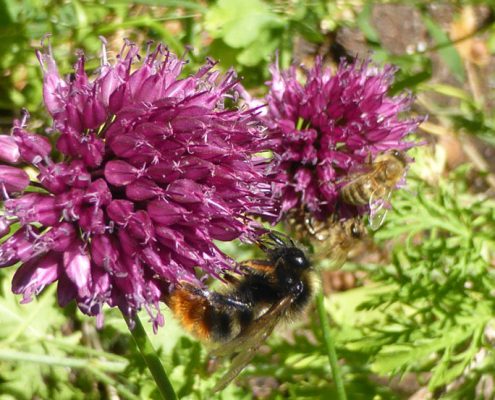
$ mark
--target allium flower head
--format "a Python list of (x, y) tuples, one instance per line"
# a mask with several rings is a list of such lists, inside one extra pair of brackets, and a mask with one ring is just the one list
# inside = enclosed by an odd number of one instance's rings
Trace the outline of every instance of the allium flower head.
[(0, 188), (4, 198), (5, 215), (0, 220), (1, 235), (8, 234), (10, 224), (18, 223), (21, 228), (0, 245), (0, 266), (22, 263), (13, 278), (13, 291), (28, 301), (46, 285), (58, 280), (58, 300), (62, 306), (75, 299), (80, 309), (87, 314), (101, 316), (102, 304), (117, 306), (130, 317), (143, 306), (153, 318), (155, 328), (163, 322), (157, 305), (163, 294), (175, 282), (196, 280), (195, 267), (213, 276), (232, 268), (233, 262), (214, 245), (213, 240), (228, 240), (253, 236), (257, 229), (248, 215), (270, 213), (269, 185), (262, 174), (263, 162), (254, 155), (262, 149), (263, 136), (253, 111), (224, 109), (224, 101), (236, 94), (237, 80), (232, 70), (223, 76), (211, 71), (214, 64), (211, 60), (194, 75), (180, 79), (179, 75), (185, 63), (159, 45), (139, 62), (138, 48), (126, 43), (114, 64), (108, 63), (104, 47), (101, 67), (93, 80), (86, 75), (84, 54), (79, 56), (74, 73), (68, 80), (59, 75), (55, 61), (49, 49), (38, 54), (44, 73), (44, 97), (46, 108), (52, 118), (57, 153), (47, 137), (27, 131), (27, 114), (14, 125), (12, 135), (4, 138), (5, 146), (0, 153), (0, 160), (11, 163), (21, 161), (37, 172), (29, 175), (19, 167), (0, 165)]
[(342, 62), (334, 75), (329, 68), (323, 68), (321, 59), (317, 59), (313, 68), (305, 71), (305, 79), (302, 84), (296, 77), (297, 69), (293, 66), (287, 71), (280, 71), (277, 64), (271, 67), (272, 79), (269, 83), (268, 106), (264, 121), (269, 127), (274, 152), (276, 156), (272, 169), (275, 176), (274, 195), (281, 204), (281, 216), (292, 210), (305, 210), (318, 220), (326, 220), (333, 212), (341, 217), (358, 212), (339, 200), (339, 190), (347, 178), (373, 160), (376, 155), (393, 149), (402, 150), (410, 148), (413, 144), (403, 139), (418, 126), (420, 119), (401, 119), (400, 114), (408, 109), (411, 103), (411, 96), (387, 96), (396, 69), (390, 65), (380, 70), (368, 62), (349, 64)]

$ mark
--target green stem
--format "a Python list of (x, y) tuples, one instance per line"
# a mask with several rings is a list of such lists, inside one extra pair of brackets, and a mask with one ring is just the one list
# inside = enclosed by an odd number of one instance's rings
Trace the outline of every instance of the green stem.
[(89, 368), (95, 368), (109, 372), (121, 372), (125, 370), (127, 363), (116, 362), (103, 360), (82, 358), (62, 357), (16, 351), (10, 349), (0, 348), (0, 361), (29, 362), (40, 364), (44, 364), (52, 366), (57, 366), (82, 369)]
[(64, 340), (59, 339), (55, 337), (48, 337), (44, 336), (44, 337), (33, 340), (28, 341), (16, 342), (21, 346), (25, 344), (30, 345), (43, 341), (52, 345), (59, 349), (63, 349), (76, 355), (92, 356), (106, 359), (112, 361), (121, 362), (127, 365), (128, 361), (125, 357), (119, 355), (108, 352), (102, 350), (98, 350), (84, 346), (65, 342)]
[(139, 319), (137, 314), (134, 319), (134, 325), (126, 318), (125, 319), (131, 333), (142, 356), (156, 383), (162, 398), (166, 400), (175, 400), (177, 397), (164, 369)]
[(104, 373), (97, 369), (91, 369), (90, 372), (92, 374), (100, 381), (105, 384), (113, 388), (120, 394), (122, 398), (129, 400), (139, 400), (139, 397), (134, 394), (126, 388), (126, 387)]
[(29, 362), (38, 364), (47, 365), (51, 367), (55, 366), (85, 370), (104, 383), (115, 388), (120, 393), (122, 397), (128, 400), (137, 400), (140, 398), (135, 395), (124, 386), (111, 377), (106, 373), (122, 373), (127, 366), (127, 362), (121, 363), (104, 360), (92, 359), (86, 359), (67, 357), (52, 356), (48, 355), (22, 352), (17, 351), (0, 347), (0, 361), (6, 361), (22, 363)]
[(328, 356), (333, 378), (337, 392), (337, 398), (340, 400), (345, 400), (347, 399), (342, 377), (338, 362), (337, 356), (333, 339), (330, 330), (329, 320), (324, 305), (324, 297), (322, 292), (319, 292), (316, 297), (316, 305), (318, 312), (322, 329), (326, 350)]

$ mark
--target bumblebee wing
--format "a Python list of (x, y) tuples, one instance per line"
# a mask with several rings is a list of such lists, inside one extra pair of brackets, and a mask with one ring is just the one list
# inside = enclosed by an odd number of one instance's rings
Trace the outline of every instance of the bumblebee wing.
[(263, 344), (270, 335), (282, 316), (293, 301), (293, 297), (284, 297), (281, 301), (274, 305), (234, 339), (217, 349), (212, 351), (209, 355), (216, 356), (224, 356), (234, 353), (238, 353), (233, 359), (230, 367), (226, 374), (220, 379), (213, 389), (214, 393), (226, 387), (245, 367), (252, 360), (260, 346)]
[(234, 380), (245, 367), (253, 358), (256, 352), (256, 349), (248, 349), (247, 351), (237, 354), (232, 361), (232, 365), (229, 369), (215, 385), (213, 389), (212, 388), (213, 393), (223, 390), (227, 386)]
[(222, 343), (218, 348), (214, 349), (209, 354), (214, 357), (221, 357), (240, 352), (246, 349), (258, 347), (262, 344), (265, 339), (270, 335), (282, 316), (293, 301), (293, 297), (285, 297), (279, 302), (273, 305), (264, 313), (250, 324), (247, 328), (242, 331), (233, 339), (226, 343)]

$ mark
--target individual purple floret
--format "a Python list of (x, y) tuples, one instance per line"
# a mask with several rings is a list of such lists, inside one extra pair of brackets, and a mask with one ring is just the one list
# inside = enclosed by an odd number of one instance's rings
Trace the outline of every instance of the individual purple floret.
[(305, 210), (318, 220), (326, 220), (333, 214), (345, 219), (358, 211), (354, 207), (344, 204), (339, 197), (339, 191), (343, 184), (354, 172), (365, 171), (377, 154), (394, 149), (403, 150), (413, 146), (412, 142), (405, 141), (405, 137), (417, 128), (421, 119), (401, 119), (399, 114), (409, 109), (412, 97), (405, 95), (392, 97), (387, 95), (396, 69), (390, 65), (380, 70), (368, 62), (349, 64), (343, 61), (334, 75), (329, 68), (323, 68), (321, 59), (317, 59), (313, 68), (305, 71), (304, 84), (296, 78), (297, 71), (295, 66), (281, 72), (276, 64), (271, 67), (272, 79), (269, 83), (268, 106), (264, 121), (269, 127), (275, 158), (271, 171), (275, 175), (274, 196), (281, 204), (280, 218), (292, 210)]
[(58, 301), (63, 306), (74, 299), (83, 312), (101, 317), (103, 303), (118, 307), (130, 318), (143, 307), (147, 308), (156, 328), (164, 323), (157, 304), (171, 284), (181, 281), (197, 281), (196, 268), (214, 277), (234, 267), (234, 262), (214, 245), (214, 240), (228, 241), (238, 238), (253, 238), (259, 229), (249, 216), (273, 214), (270, 196), (270, 184), (263, 174), (266, 162), (255, 155), (263, 149), (265, 140), (254, 111), (224, 108), (225, 100), (236, 96), (237, 80), (232, 70), (223, 76), (212, 70), (214, 62), (210, 61), (195, 74), (185, 78), (178, 77), (186, 61), (177, 58), (160, 44), (140, 61), (137, 46), (127, 43), (118, 56), (115, 64), (108, 63), (104, 46), (101, 66), (93, 80), (86, 75), (84, 54), (79, 56), (73, 75), (66, 80), (60, 76), (50, 49), (38, 54), (44, 73), (44, 97), (46, 108), (52, 118), (57, 153), (47, 137), (27, 131), (27, 113), (15, 124), (11, 135), (2, 139), (6, 144), (0, 159), (13, 163), (19, 161), (29, 165), (38, 173), (29, 175), (20, 167), (0, 165), (0, 189), (4, 199), (5, 214), (0, 221), (0, 233), (5, 236), (13, 223), (21, 227), (0, 245), (0, 266), (21, 263), (13, 279), (13, 291), (23, 295), (23, 301), (28, 301), (48, 284), (58, 281)]

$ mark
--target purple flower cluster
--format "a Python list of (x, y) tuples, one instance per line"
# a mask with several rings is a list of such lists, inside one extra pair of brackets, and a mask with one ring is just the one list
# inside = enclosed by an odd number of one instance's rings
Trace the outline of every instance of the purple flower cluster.
[(417, 128), (421, 119), (401, 119), (400, 114), (410, 107), (411, 97), (405, 95), (393, 97), (387, 95), (396, 69), (390, 65), (380, 70), (368, 62), (349, 64), (342, 62), (334, 75), (329, 68), (324, 68), (318, 58), (313, 68), (305, 71), (305, 83), (300, 83), (296, 76), (298, 71), (294, 66), (282, 73), (276, 64), (271, 67), (272, 76), (268, 97), (268, 109), (264, 119), (269, 129), (276, 158), (272, 166), (272, 172), (275, 176), (273, 193), (275, 200), (281, 203), (280, 218), (292, 210), (304, 210), (318, 220), (327, 220), (333, 213), (341, 217), (351, 216), (350, 207), (342, 203), (339, 197), (339, 191), (343, 184), (353, 173), (360, 171), (379, 154), (393, 149), (402, 150), (410, 148), (413, 144), (404, 140), (409, 133)]
[(159, 45), (140, 61), (137, 46), (126, 44), (113, 65), (108, 62), (104, 48), (100, 67), (95, 78), (90, 79), (85, 71), (85, 57), (80, 55), (70, 80), (61, 78), (50, 49), (38, 54), (44, 73), (44, 97), (46, 108), (53, 119), (52, 138), (27, 131), (27, 114), (15, 124), (11, 135), (0, 138), (0, 159), (6, 163), (23, 163), (17, 167), (0, 164), (0, 190), (4, 198), (4, 214), (0, 219), (0, 236), (16, 231), (0, 245), (0, 267), (21, 263), (13, 278), (13, 291), (28, 301), (48, 284), (58, 281), (58, 300), (62, 307), (75, 298), (80, 309), (87, 314), (102, 316), (102, 305), (118, 306), (129, 317), (145, 306), (154, 322), (155, 328), (164, 322), (157, 305), (171, 284), (181, 281), (195, 281), (197, 266), (208, 275), (216, 276), (233, 267), (233, 262), (215, 246), (214, 241), (253, 237), (258, 229), (249, 216), (273, 213), (270, 197), (270, 183), (263, 174), (266, 161), (255, 156), (263, 148), (265, 140), (254, 111), (225, 108), (225, 100), (235, 100), (238, 83), (232, 71), (222, 76), (212, 70), (214, 63), (209, 61), (194, 75), (184, 78), (179, 77), (185, 63)]

